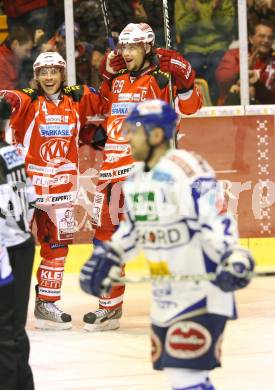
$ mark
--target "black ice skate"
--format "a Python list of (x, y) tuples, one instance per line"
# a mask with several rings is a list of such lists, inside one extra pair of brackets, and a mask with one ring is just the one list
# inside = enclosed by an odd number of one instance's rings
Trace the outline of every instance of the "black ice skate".
[(84, 323), (84, 329), (91, 332), (102, 331), (115, 330), (119, 328), (120, 326), (119, 320), (122, 316), (122, 306), (114, 309), (109, 310), (100, 308), (96, 309), (94, 312), (90, 312), (84, 315), (83, 319)]

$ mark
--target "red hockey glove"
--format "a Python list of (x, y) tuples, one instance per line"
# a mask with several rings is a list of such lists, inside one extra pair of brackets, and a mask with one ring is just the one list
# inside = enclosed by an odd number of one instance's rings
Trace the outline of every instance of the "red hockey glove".
[(159, 64), (161, 71), (167, 72), (171, 73), (173, 82), (176, 86), (179, 91), (192, 88), (194, 82), (195, 76), (195, 72), (192, 68), (191, 64), (182, 56), (175, 50), (171, 50), (159, 48), (156, 51), (159, 57)]
[(121, 71), (119, 70), (127, 68), (125, 61), (121, 54), (116, 54), (115, 57), (111, 58), (110, 61), (110, 65), (112, 69), (116, 72)]
[(104, 55), (100, 63), (99, 67), (99, 71), (101, 75), (105, 80), (110, 81), (111, 81), (114, 76), (114, 74), (108, 71), (107, 70), (107, 60), (108, 56), (110, 53), (109, 49)]
[(121, 55), (116, 53), (116, 51), (107, 51), (101, 61), (99, 68), (100, 73), (105, 80), (110, 81), (114, 78), (118, 71), (124, 68), (126, 68), (126, 64), (122, 56)]
[(105, 130), (101, 125), (97, 126), (93, 124), (87, 124), (80, 130), (79, 141), (81, 147), (83, 144), (90, 145), (96, 150), (104, 150), (104, 147), (107, 139), (107, 135)]
[(19, 97), (15, 92), (7, 90), (2, 90), (1, 92), (0, 90), (1, 101), (4, 97), (4, 99), (11, 107), (13, 115), (14, 114), (19, 110), (20, 106), (20, 102), (21, 102)]

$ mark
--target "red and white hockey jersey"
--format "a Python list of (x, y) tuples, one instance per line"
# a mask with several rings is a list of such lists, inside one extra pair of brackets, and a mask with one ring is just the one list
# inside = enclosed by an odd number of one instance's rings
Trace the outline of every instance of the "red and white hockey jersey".
[(66, 87), (58, 100), (53, 101), (31, 89), (24, 89), (20, 91), (0, 91), (12, 104), (15, 110), (10, 123), (13, 130), (16, 144), (22, 147), (25, 158), (27, 172), (32, 178), (41, 203), (56, 203), (69, 202), (73, 200), (77, 188), (78, 172), (78, 145), (80, 128), (87, 122), (87, 117), (95, 116), (106, 112), (106, 104), (99, 94), (86, 86), (75, 85), (77, 86)]
[[(135, 104), (142, 101), (150, 99), (159, 99), (170, 102), (169, 91), (169, 74), (163, 72), (156, 66), (152, 66), (136, 77), (132, 77), (130, 73), (124, 73), (114, 78), (111, 85), (105, 81), (101, 87), (101, 92), (108, 101), (109, 107), (107, 126), (107, 132), (108, 138), (105, 147), (104, 161), (99, 176), (99, 181), (108, 181), (115, 182), (126, 179), (133, 165), (133, 160), (130, 146), (124, 138), (121, 131), (122, 123)], [(177, 95), (176, 88), (174, 90), (175, 104), (179, 112), (187, 115), (195, 112), (201, 107), (202, 101), (198, 88), (194, 87), (195, 88), (183, 94)]]

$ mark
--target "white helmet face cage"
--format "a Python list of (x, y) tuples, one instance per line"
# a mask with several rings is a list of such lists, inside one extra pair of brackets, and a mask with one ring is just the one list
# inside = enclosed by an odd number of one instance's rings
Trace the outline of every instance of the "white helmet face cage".
[(155, 35), (151, 27), (146, 23), (140, 23), (138, 24), (130, 23), (123, 29), (119, 36), (119, 45), (132, 44), (147, 43), (153, 45), (154, 45), (155, 39)]
[(33, 71), (35, 72), (39, 69), (43, 67), (58, 67), (63, 69), (66, 70), (66, 63), (62, 56), (59, 53), (55, 52), (46, 52), (40, 54), (35, 61), (33, 65)]

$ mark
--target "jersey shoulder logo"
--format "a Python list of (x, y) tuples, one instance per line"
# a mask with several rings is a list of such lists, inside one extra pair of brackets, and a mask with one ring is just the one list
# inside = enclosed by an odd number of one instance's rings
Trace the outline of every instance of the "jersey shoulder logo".
[(38, 98), (38, 94), (36, 90), (29, 88), (25, 88), (21, 89), (21, 91), (22, 92), (30, 97), (32, 101)]
[(180, 156), (173, 154), (168, 157), (168, 160), (172, 161), (175, 164), (179, 167), (181, 168), (181, 169), (187, 177), (191, 177), (195, 175), (196, 173), (194, 169), (191, 164), (190, 164), (181, 156)]
[(167, 73), (162, 71), (158, 68), (152, 72), (153, 77), (155, 78), (160, 89), (162, 89), (164, 88), (168, 85), (169, 81), (169, 73)]
[(126, 68), (122, 68), (124, 69), (120, 69), (117, 74), (119, 75), (123, 75), (127, 73), (128, 73), (128, 69)]
[(73, 100), (77, 102), (79, 102), (81, 99), (84, 93), (84, 87), (81, 85), (71, 85), (73, 86), (68, 86), (64, 87), (63, 91), (65, 95), (72, 97)]

